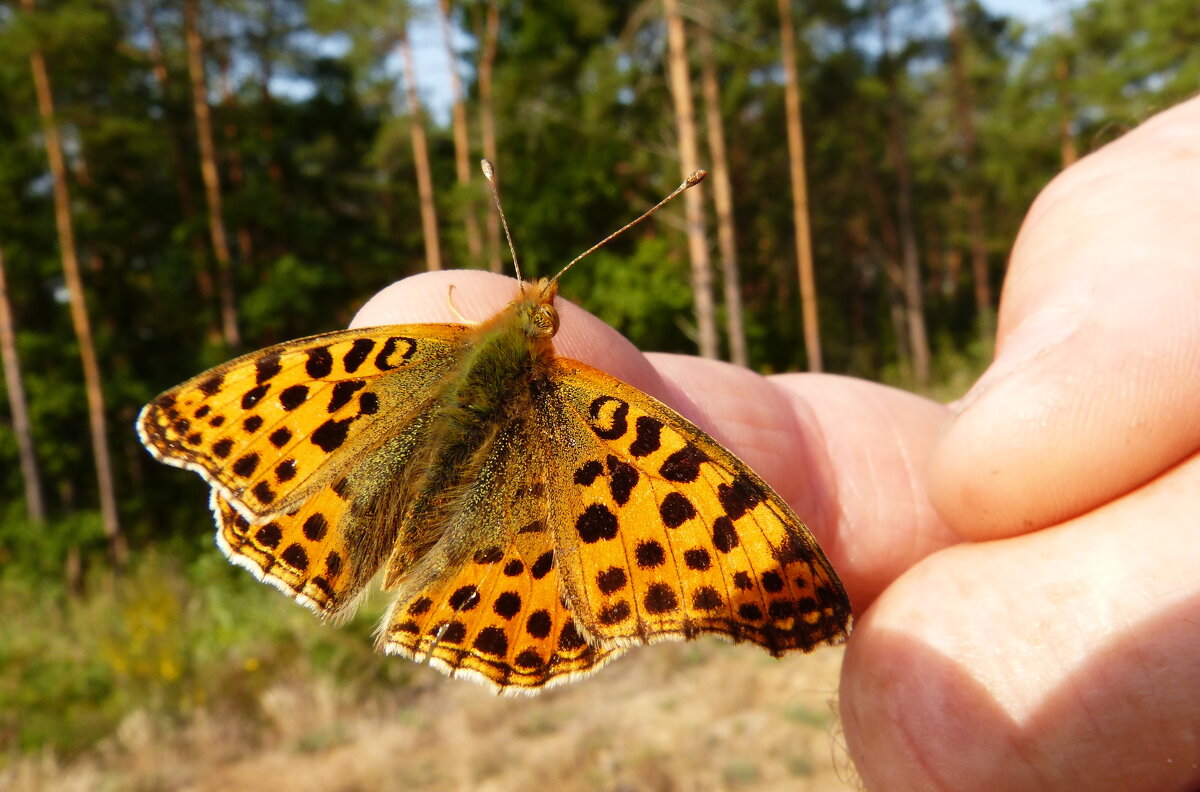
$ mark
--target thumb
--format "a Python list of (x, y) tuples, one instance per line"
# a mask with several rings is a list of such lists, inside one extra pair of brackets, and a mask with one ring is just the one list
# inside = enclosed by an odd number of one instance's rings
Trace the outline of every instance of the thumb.
[(1169, 110), (1064, 172), (1036, 199), (1015, 245), (1001, 303), (996, 360), (963, 402), (930, 459), (930, 498), (949, 524), (970, 540), (1010, 536), (1067, 520), (1134, 489), (1200, 449), (1200, 311), (1195, 310), (1200, 281), (1200, 98)]

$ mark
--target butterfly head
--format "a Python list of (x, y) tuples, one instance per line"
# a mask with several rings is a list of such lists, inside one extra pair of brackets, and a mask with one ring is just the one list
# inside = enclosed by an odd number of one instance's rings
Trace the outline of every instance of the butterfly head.
[(560, 321), (558, 313), (553, 304), (557, 291), (557, 281), (543, 278), (536, 281), (522, 284), (521, 296), (513, 304), (519, 323), (526, 335), (532, 339), (549, 339), (557, 333)]

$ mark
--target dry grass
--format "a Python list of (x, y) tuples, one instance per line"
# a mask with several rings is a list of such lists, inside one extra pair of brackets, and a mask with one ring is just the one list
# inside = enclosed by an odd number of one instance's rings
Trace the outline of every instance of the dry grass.
[(357, 701), (347, 688), (321, 676), (277, 680), (255, 692), (258, 717), (219, 716), (200, 708), (183, 723), (165, 723), (149, 709), (126, 715), (114, 733), (77, 758), (65, 763), (48, 753), (15, 755), (0, 769), (0, 787), (14, 792), (120, 790), (359, 792), (375, 790), (500, 792), (504, 790), (560, 790), (568, 792), (792, 790), (828, 792), (858, 788), (839, 742), (835, 705), (840, 649), (775, 661), (755, 648), (709, 641), (635, 649), (590, 679), (529, 698), (501, 698), (470, 682), (449, 680), (426, 668), (415, 670), (412, 682)]

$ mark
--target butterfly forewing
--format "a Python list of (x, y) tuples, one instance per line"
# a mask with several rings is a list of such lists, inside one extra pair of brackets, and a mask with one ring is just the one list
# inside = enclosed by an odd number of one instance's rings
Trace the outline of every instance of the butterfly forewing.
[(558, 359), (548, 400), (559, 402), (543, 412), (560, 416), (554, 427), (562, 457), (554, 486), (570, 511), (556, 520), (563, 571), (581, 597), (574, 607), (585, 629), (606, 644), (621, 645), (713, 633), (758, 644), (774, 654), (842, 640), (851, 613), (844, 590), (810, 533), (773, 490), (729, 452), (677, 413), (632, 387), (576, 361)]
[(419, 393), (445, 377), (458, 364), (465, 327), (454, 325), (406, 325), (337, 332), (293, 341), (246, 355), (200, 375), (165, 393), (144, 408), (137, 425), (144, 444), (163, 462), (199, 472), (234, 507), (249, 519), (287, 511), (354, 461), (357, 455), (345, 452), (380, 440), (367, 430), (379, 417), (401, 423), (413, 402), (385, 402), (374, 385), (385, 376), (402, 392)]

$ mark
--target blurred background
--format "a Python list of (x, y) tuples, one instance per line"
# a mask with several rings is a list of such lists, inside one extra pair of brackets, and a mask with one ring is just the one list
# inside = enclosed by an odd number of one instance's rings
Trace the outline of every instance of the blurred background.
[(575, 790), (854, 788), (834, 718), (839, 652), (777, 662), (754, 650), (711, 642), (637, 650), (587, 682), (517, 702), (370, 651), (378, 596), (346, 627), (328, 627), (226, 563), (214, 546), (202, 481), (152, 462), (131, 431), (139, 407), (162, 390), (236, 354), (301, 335), (343, 327), (366, 298), (389, 282), (432, 267), (511, 271), (477, 159), (493, 159), (526, 274), (546, 275), (669, 192), (690, 169), (708, 167), (710, 180), (570, 273), (561, 290), (627, 334), (640, 348), (718, 356), (762, 371), (823, 370), (876, 379), (944, 399), (959, 395), (987, 363), (1007, 253), (1032, 198), (1062, 168), (1195, 91), (1200, 77), (1200, 19), (1193, 0), (791, 0), (520, 3), (510, 0), (12, 0), (0, 4), (0, 456), (0, 787), (15, 789), (389, 789), (509, 789), (544, 783)]

